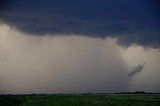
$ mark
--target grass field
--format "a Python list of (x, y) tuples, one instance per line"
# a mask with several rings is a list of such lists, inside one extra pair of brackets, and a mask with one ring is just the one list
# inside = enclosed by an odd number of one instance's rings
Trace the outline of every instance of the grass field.
[(53, 95), (1, 95), (0, 98), (0, 106), (39, 106), (160, 106), (160, 94), (55, 94)]

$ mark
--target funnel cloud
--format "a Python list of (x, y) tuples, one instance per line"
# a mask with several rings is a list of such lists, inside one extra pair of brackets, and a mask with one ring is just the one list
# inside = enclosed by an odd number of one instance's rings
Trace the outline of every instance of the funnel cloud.
[(142, 71), (146, 63), (140, 64), (139, 62), (138, 66), (137, 66), (134, 68), (132, 70), (129, 74), (129, 76), (132, 76)]

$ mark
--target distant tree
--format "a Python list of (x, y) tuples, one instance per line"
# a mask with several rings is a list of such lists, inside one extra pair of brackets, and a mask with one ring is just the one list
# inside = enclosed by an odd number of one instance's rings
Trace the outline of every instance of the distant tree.
[(135, 94), (146, 94), (146, 92), (144, 91), (135, 91)]

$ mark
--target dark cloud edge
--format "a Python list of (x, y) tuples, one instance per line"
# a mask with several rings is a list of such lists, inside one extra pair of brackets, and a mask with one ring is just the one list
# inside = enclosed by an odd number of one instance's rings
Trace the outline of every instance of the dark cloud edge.
[(142, 46), (147, 48), (147, 47), (151, 48), (158, 49), (160, 48), (160, 35), (159, 26), (156, 26), (149, 23), (147, 24), (141, 23), (137, 23), (140, 21), (116, 20), (109, 20), (106, 22), (98, 22), (82, 20), (67, 19), (59, 18), (60, 17), (42, 19), (41, 17), (32, 17), (14, 14), (4, 14), (0, 11), (0, 23), (2, 24), (4, 23), (12, 27), (12, 26), (22, 33), (35, 36), (56, 35), (78, 35), (90, 37), (99, 38), (104, 39), (108, 37), (113, 38), (117, 38), (117, 44), (123, 47), (129, 47), (132, 45), (137, 45)]

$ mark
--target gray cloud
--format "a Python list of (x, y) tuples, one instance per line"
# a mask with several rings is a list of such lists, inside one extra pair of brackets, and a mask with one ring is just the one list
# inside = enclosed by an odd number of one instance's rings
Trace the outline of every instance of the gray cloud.
[(0, 81), (0, 87), (1, 93), (60, 93), (71, 93), (86, 92), (90, 91), (95, 92), (108, 92), (125, 91), (129, 89), (129, 82), (127, 73), (128, 69), (127, 65), (125, 63), (121, 57), (120, 50), (113, 39), (99, 39), (73, 35), (67, 36), (38, 36), (27, 36), (4, 24), (0, 26)]

